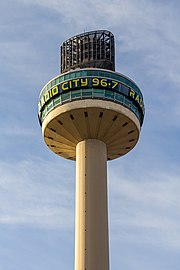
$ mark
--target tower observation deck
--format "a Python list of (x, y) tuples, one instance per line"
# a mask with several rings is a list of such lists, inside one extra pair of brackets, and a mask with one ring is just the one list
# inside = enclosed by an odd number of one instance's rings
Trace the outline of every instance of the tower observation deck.
[(85, 33), (75, 36), (62, 43), (61, 50), (61, 74), (57, 76), (47, 83), (42, 89), (40, 93), (38, 107), (38, 113), (39, 121), (42, 127), (42, 132), (46, 145), (56, 154), (62, 157), (72, 160), (76, 160), (76, 214), (75, 237), (75, 270), (109, 270), (108, 218), (107, 205), (107, 170), (106, 166), (107, 160), (111, 160), (123, 156), (134, 148), (138, 141), (140, 132), (144, 117), (144, 105), (142, 93), (138, 86), (131, 79), (124, 75), (115, 71), (115, 56), (114, 35), (110, 32), (106, 30), (99, 30)]

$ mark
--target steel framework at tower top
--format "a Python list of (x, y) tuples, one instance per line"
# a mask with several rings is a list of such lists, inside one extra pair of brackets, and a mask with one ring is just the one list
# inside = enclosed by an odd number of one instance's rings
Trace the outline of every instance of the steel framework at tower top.
[(100, 30), (88, 32), (72, 37), (64, 42), (61, 47), (61, 73), (67, 72), (72, 69), (81, 68), (86, 68), (90, 67), (95, 68), (101, 68), (110, 70), (115, 71), (115, 55), (114, 36), (112, 33), (106, 30)]

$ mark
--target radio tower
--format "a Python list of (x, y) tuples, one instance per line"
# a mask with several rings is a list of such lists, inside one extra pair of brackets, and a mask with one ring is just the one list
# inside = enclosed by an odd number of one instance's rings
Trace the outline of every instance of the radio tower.
[(46, 144), (53, 152), (62, 157), (72, 160), (76, 160), (76, 193), (75, 236), (75, 270), (109, 270), (108, 218), (107, 193), (107, 160), (112, 160), (124, 155), (133, 149), (138, 140), (144, 116), (144, 106), (142, 93), (137, 85), (129, 78), (115, 71), (115, 56), (114, 37), (111, 32), (104, 30), (88, 32), (73, 37), (65, 41), (61, 47), (61, 74), (54, 78), (45, 85), (40, 93), (38, 108), (39, 121), (42, 127), (42, 133)]

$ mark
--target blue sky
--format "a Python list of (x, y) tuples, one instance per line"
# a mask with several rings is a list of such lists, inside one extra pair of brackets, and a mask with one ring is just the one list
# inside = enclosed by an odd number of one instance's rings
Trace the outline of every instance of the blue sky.
[(0, 108), (1, 112), (0, 141), (0, 270), (31, 270), (64, 269), (69, 270), (74, 268), (74, 214), (75, 192), (75, 163), (59, 157), (50, 152), (43, 142), (37, 116), (38, 94), (47, 81), (59, 74), (59, 47), (62, 42), (72, 36), (87, 31), (106, 28), (114, 33), (116, 41), (116, 70), (132, 78), (142, 90), (146, 107), (146, 115), (139, 142), (135, 149), (123, 157), (108, 163), (109, 213), (110, 245), (110, 259), (111, 269), (140, 270), (179, 270), (180, 260), (180, 142), (180, 27), (180, 1), (144, 0), (92, 0), (86, 1), (78, 0), (1, 0), (0, 5), (0, 77), (1, 91)]

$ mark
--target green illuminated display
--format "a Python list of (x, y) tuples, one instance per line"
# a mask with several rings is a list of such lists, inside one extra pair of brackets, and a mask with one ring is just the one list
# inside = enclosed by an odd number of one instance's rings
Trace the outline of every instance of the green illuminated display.
[(128, 108), (135, 113), (142, 125), (144, 114), (144, 105), (142, 93), (135, 83), (134, 83), (129, 79), (121, 74), (116, 73), (103, 70), (92, 70), (87, 70), (73, 71), (59, 76), (50, 81), (41, 91), (38, 106), (38, 111), (39, 117), (41, 124), (48, 112), (57, 106), (62, 105), (63, 103), (72, 101), (77, 99), (92, 98), (96, 98), (110, 100), (121, 104)]
[(52, 98), (58, 94), (60, 94), (64, 92), (65, 91), (69, 91), (77, 89), (90, 88), (103, 88), (119, 92), (134, 99), (139, 105), (142, 109), (143, 110), (144, 110), (144, 106), (143, 99), (142, 95), (136, 93), (136, 91), (124, 85), (120, 82), (114, 80), (96, 77), (86, 77), (84, 78), (78, 78), (70, 80), (65, 81), (53, 87), (49, 90), (45, 90), (47, 91), (42, 95), (38, 105), (40, 112), (45, 103), (46, 103)]

